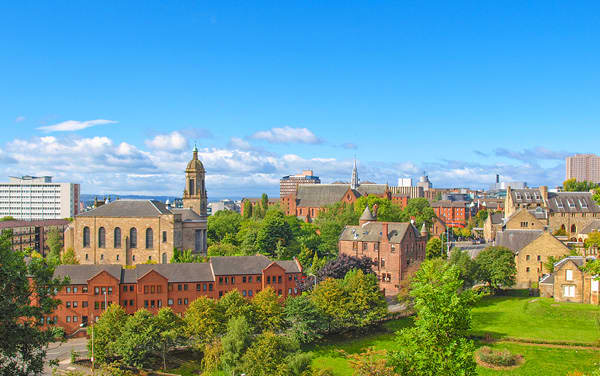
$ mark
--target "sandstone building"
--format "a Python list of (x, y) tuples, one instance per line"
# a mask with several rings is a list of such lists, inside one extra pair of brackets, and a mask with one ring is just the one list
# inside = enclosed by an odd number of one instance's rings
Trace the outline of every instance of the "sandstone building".
[(558, 302), (572, 302), (592, 304), (600, 304), (599, 281), (589, 274), (584, 272), (583, 268), (586, 263), (595, 259), (595, 257), (581, 256), (571, 256), (557, 262), (554, 266), (554, 272), (543, 278), (540, 282), (540, 288), (541, 296), (548, 297), (552, 297)]
[(191, 302), (201, 296), (218, 299), (229, 291), (237, 289), (244, 297), (251, 298), (263, 289), (271, 287), (282, 299), (299, 294), (296, 285), (302, 274), (302, 269), (297, 260), (273, 261), (262, 255), (251, 256), (212, 257), (208, 263), (168, 264), (141, 264), (132, 269), (113, 264), (107, 265), (59, 265), (54, 274), (56, 278), (70, 277), (70, 283), (55, 296), (62, 302), (52, 315), (45, 318), (43, 324), (63, 327), (68, 335), (74, 333), (82, 323), (88, 323), (99, 318), (109, 304), (120, 304), (128, 314), (133, 314), (139, 309), (144, 308), (155, 314), (161, 307), (171, 307), (174, 313), (183, 314)]
[(77, 215), (65, 233), (65, 249), (73, 248), (80, 264), (112, 264), (131, 265), (149, 262), (168, 263), (173, 255), (174, 248), (182, 250), (189, 249), (198, 254), (206, 254), (207, 244), (207, 223), (206, 219), (207, 199), (205, 184), (205, 170), (198, 158), (198, 150), (194, 147), (192, 160), (188, 164), (186, 170), (186, 188), (183, 195), (183, 208), (171, 208), (161, 202), (152, 200), (117, 200), (100, 206), (87, 212)]
[(366, 256), (372, 259), (374, 263), (373, 268), (379, 280), (379, 285), (386, 296), (393, 296), (398, 294), (407, 283), (408, 279), (418, 268), (425, 257), (425, 248), (427, 240), (427, 232), (424, 226), (421, 232), (411, 223), (377, 222), (376, 215), (376, 206), (373, 214), (367, 205), (360, 219), (358, 226), (346, 226), (340, 236), (338, 245), (340, 253), (358, 257)]

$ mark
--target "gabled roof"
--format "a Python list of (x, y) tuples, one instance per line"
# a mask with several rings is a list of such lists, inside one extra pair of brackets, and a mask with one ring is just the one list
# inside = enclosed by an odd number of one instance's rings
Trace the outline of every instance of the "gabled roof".
[(592, 221), (580, 231), (579, 232), (579, 233), (584, 234), (588, 234), (592, 232), (600, 232), (600, 220), (597, 219)]
[[(263, 270), (273, 262), (270, 259), (263, 255), (257, 255), (253, 256), (225, 256), (211, 257), (210, 260), (215, 275), (233, 275), (256, 274), (261, 274)], [(284, 268), (286, 272), (291, 273), (300, 272), (297, 265), (294, 261), (273, 261), (277, 264)]]
[(535, 188), (528, 188), (524, 189), (511, 189), (511, 197), (514, 203), (521, 204), (543, 204), (544, 202), (543, 198), (539, 189)]
[(503, 218), (503, 213), (493, 213), (489, 215), (490, 219), (490, 220), (493, 225), (502, 224)]
[(369, 222), (359, 226), (346, 226), (340, 236), (339, 240), (352, 241), (362, 241), (369, 242), (382, 241), (384, 236), (387, 235), (389, 242), (396, 243), (400, 243), (408, 231), (413, 231), (418, 238), (420, 235), (417, 229), (410, 223), (388, 222), (388, 233), (383, 235), (383, 226), (384, 222)]
[(526, 246), (533, 241), (543, 234), (543, 230), (506, 230), (502, 231), (499, 231), (496, 235), (495, 245), (505, 247), (517, 253)]
[(108, 203), (86, 212), (77, 215), (77, 217), (157, 217), (164, 214), (172, 214), (165, 204), (156, 200), (142, 200), (122, 199)]
[(61, 265), (57, 266), (54, 273), (54, 277), (61, 279), (67, 276), (70, 278), (70, 284), (87, 284), (87, 281), (98, 274), (104, 271), (120, 281), (121, 281), (121, 265), (98, 265)]
[[(584, 256), (569, 256), (555, 263), (554, 266), (555, 272), (564, 266), (568, 261), (572, 261), (578, 268), (581, 268), (584, 264)], [(595, 257), (591, 256), (586, 256), (587, 260), (595, 260)]]
[(600, 207), (592, 198), (592, 193), (588, 192), (557, 192), (553, 193), (548, 193), (548, 206), (551, 212), (566, 213), (600, 213)]
[(357, 197), (368, 195), (383, 195), (386, 191), (388, 185), (382, 184), (361, 184), (355, 189), (351, 189), (350, 184), (299, 184), (297, 188), (296, 198), (298, 207), (322, 207), (334, 204), (340, 201), (349, 190)]
[[(136, 273), (136, 280), (141, 278), (149, 272), (153, 270), (157, 272), (169, 280), (169, 282), (191, 282), (214, 281), (210, 265), (209, 263), (179, 263), (177, 264), (138, 264), (134, 270)], [(135, 283), (135, 281), (130, 282), (122, 282), (125, 283)]]
[(550, 285), (554, 284), (554, 273), (546, 275), (541, 279), (540, 279), (539, 283), (542, 284), (550, 284)]

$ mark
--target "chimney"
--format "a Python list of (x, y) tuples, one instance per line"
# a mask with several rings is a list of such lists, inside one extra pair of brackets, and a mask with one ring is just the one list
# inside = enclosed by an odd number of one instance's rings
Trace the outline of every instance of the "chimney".
[(548, 187), (546, 186), (541, 186), (539, 187), (540, 193), (544, 202), (544, 205), (547, 206), (548, 198)]
[(388, 233), (388, 224), (387, 222), (383, 222), (382, 225), (382, 230), (381, 241), (384, 242), (388, 242), (389, 238)]

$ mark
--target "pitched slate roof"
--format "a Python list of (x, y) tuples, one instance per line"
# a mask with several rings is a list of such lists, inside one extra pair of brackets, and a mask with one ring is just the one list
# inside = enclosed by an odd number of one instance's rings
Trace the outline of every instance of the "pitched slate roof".
[(367, 204), (360, 218), (360, 221), (376, 221), (376, 219), (373, 215)]
[[(261, 274), (263, 270), (273, 262), (270, 259), (263, 255), (256, 255), (254, 256), (227, 256), (211, 257), (210, 260), (214, 274), (215, 275), (233, 275), (256, 274)], [(275, 261), (275, 263), (281, 266), (287, 273), (300, 272), (294, 261)]]
[(600, 232), (600, 220), (593, 220), (580, 231), (581, 234), (588, 234), (592, 232)]
[[(340, 236), (339, 240), (350, 241), (360, 241), (371, 242), (382, 241), (384, 235), (383, 232), (383, 222), (369, 222), (359, 226), (346, 226)], [(402, 223), (388, 222), (388, 232), (387, 234), (389, 242), (396, 243), (400, 243), (404, 237), (407, 231), (413, 231), (418, 238), (420, 235), (416, 227), (409, 223)]]
[(511, 195), (513, 202), (518, 203), (537, 204), (543, 204), (543, 198), (539, 189), (535, 188), (528, 188), (524, 189), (511, 189)]
[(0, 221), (0, 229), (16, 228), (23, 227), (35, 227), (68, 225), (69, 221), (62, 219), (48, 219), (46, 220), (35, 220), (31, 221), (21, 220), (16, 220)]
[(431, 207), (453, 207), (464, 208), (468, 206), (470, 204), (466, 201), (460, 201), (444, 200), (440, 200), (431, 203)]
[(492, 213), (490, 216), (491, 223), (495, 225), (497, 224), (501, 224), (503, 220), (503, 213)]
[(592, 193), (588, 192), (557, 192), (557, 193), (548, 193), (548, 206), (551, 212), (564, 213), (600, 213), (600, 207), (592, 198)]
[(541, 284), (550, 284), (550, 285), (554, 284), (554, 273), (544, 276), (539, 282)]
[[(214, 277), (209, 263), (180, 263), (176, 264), (137, 264), (135, 269), (130, 269), (136, 272), (136, 280), (141, 278), (149, 272), (153, 270), (165, 277), (171, 282), (185, 282), (208, 281), (214, 281)], [(135, 280), (131, 282), (122, 282), (125, 283), (135, 283)]]
[(496, 236), (495, 245), (505, 247), (512, 250), (517, 253), (526, 246), (533, 241), (543, 234), (543, 230), (506, 230), (502, 231), (499, 231)]
[(182, 221), (195, 221), (202, 220), (203, 218), (193, 210), (189, 208), (172, 208), (169, 210), (175, 214), (181, 214), (182, 218)]
[[(344, 195), (350, 188), (350, 184), (299, 184), (297, 190), (296, 198), (297, 200), (297, 206), (304, 207), (322, 207), (340, 202)], [(382, 184), (360, 184), (357, 189), (353, 189), (352, 191), (356, 197), (359, 197), (372, 194), (373, 195), (383, 195), (386, 191), (388, 185)]]
[(86, 212), (77, 215), (77, 217), (157, 217), (164, 214), (171, 214), (171, 212), (164, 203), (154, 200), (140, 200), (122, 199), (108, 203)]
[(56, 267), (53, 277), (61, 279), (67, 276), (70, 278), (70, 284), (87, 284), (88, 280), (103, 271), (107, 272), (112, 276), (121, 281), (121, 273), (122, 265), (60, 265)]
[[(584, 265), (584, 256), (569, 256), (559, 261), (554, 264), (555, 270), (556, 271), (560, 269), (567, 261), (572, 261), (579, 268)], [(585, 257), (589, 260), (595, 260), (595, 257), (591, 256), (587, 256)]]

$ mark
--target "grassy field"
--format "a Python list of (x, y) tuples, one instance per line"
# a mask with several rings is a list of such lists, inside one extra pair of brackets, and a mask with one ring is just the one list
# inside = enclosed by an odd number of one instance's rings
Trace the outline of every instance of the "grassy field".
[[(525, 340), (581, 343), (596, 344), (600, 334), (595, 320), (599, 307), (589, 305), (557, 303), (550, 299), (516, 296), (518, 297), (485, 297), (473, 311), (473, 334), (480, 336), (490, 334), (497, 338), (520, 338)], [(525, 360), (522, 366), (510, 371), (497, 371), (478, 367), (479, 375), (521, 375), (525, 376), (546, 375), (562, 376), (571, 371), (578, 370), (584, 372), (590, 372), (600, 360), (600, 351), (577, 348), (555, 348), (514, 343), (498, 342), (491, 347), (507, 349), (514, 353), (523, 355)], [(367, 347), (374, 347), (380, 349), (392, 350), (396, 347), (394, 331), (411, 324), (411, 319), (404, 319), (386, 323), (383, 331), (372, 333), (360, 338), (335, 338), (325, 344), (319, 345), (312, 349), (314, 356), (313, 365), (318, 368), (330, 368), (336, 376), (352, 376), (352, 371), (339, 350), (349, 353), (356, 353)]]
[(555, 342), (566, 342), (592, 344), (597, 344), (600, 337), (600, 330), (596, 320), (600, 309), (596, 306), (584, 304), (566, 303), (555, 303), (553, 299), (545, 298), (519, 297), (486, 297), (472, 310), (473, 320), (473, 334), (480, 335), (490, 334), (495, 338), (503, 338), (508, 337)]

